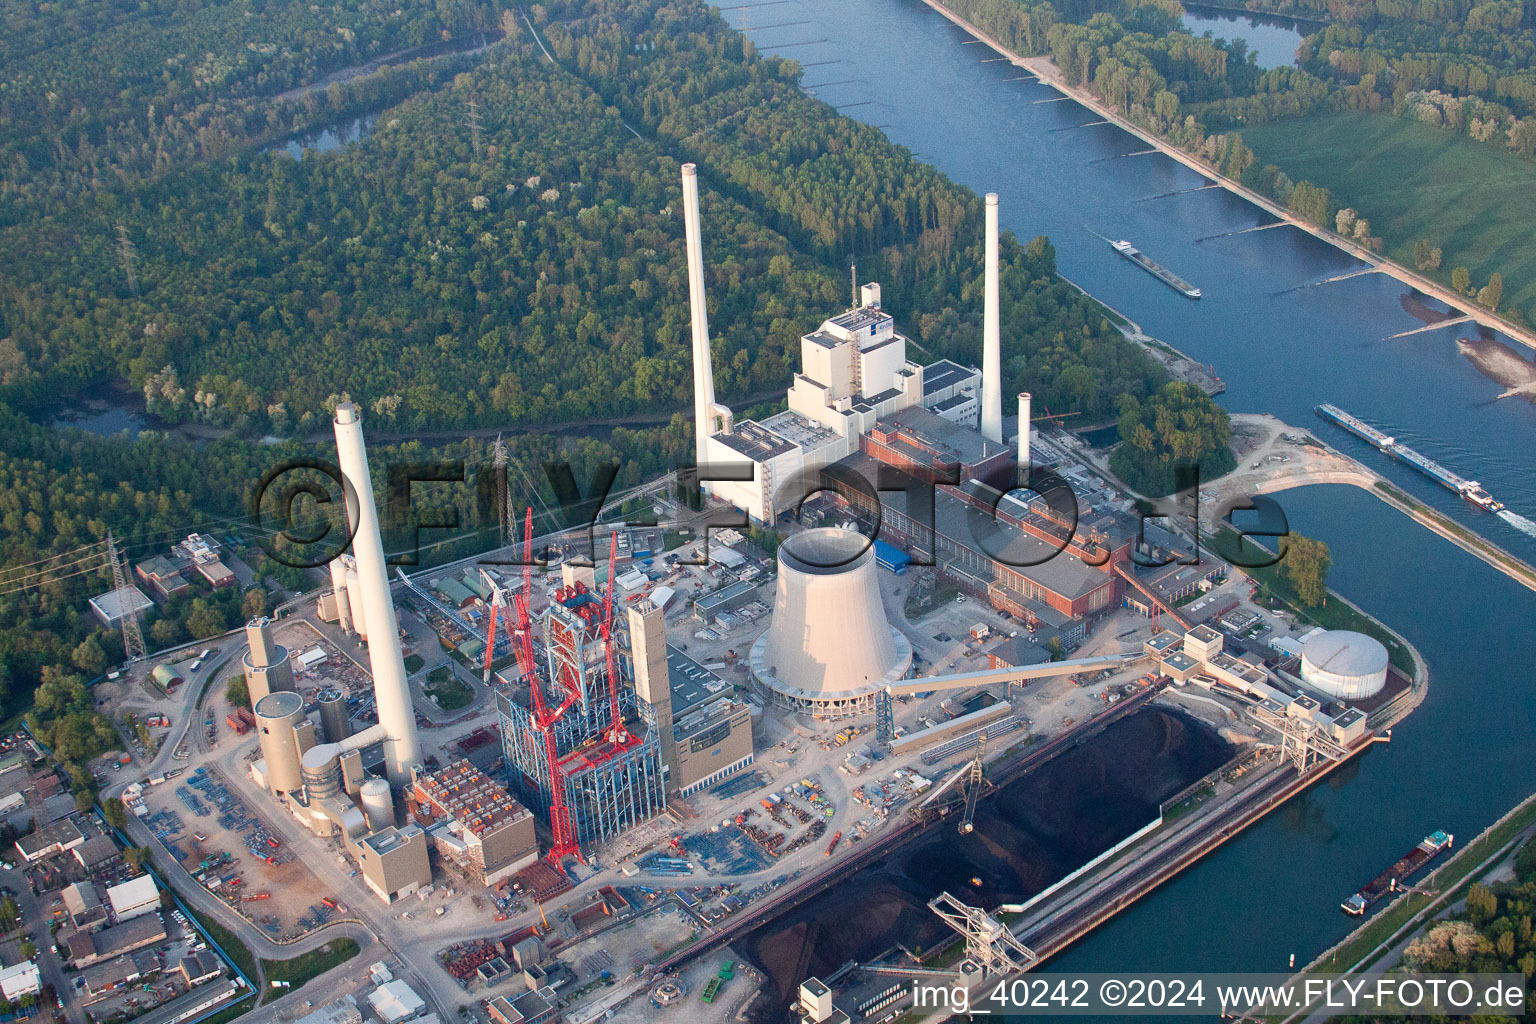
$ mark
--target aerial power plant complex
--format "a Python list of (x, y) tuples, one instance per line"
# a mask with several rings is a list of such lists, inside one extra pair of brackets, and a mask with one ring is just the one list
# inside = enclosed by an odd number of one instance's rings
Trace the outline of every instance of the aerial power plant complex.
[[(1276, 792), (1327, 771), (1374, 741), (1373, 709), (1402, 707), (1406, 685), (1381, 642), (1362, 633), (1315, 630), (1258, 644), (1241, 598), (1216, 599), (1230, 568), (1218, 559), (1179, 560), (1180, 537), (1140, 518), (1133, 500), (1083, 459), (1063, 431), (1040, 429), (1031, 391), (1016, 390), (1016, 419), (1004, 420), (997, 195), (985, 196), (981, 369), (946, 360), (915, 364), (876, 283), (853, 284), (851, 306), (801, 337), (801, 361), (779, 413), (741, 421), (714, 397), (696, 168), (681, 168), (701, 492), (713, 506), (698, 512), (693, 492), (680, 498), (678, 523), (606, 523), (608, 515), (665, 511), (667, 488), (605, 510), (593, 532), (608, 540), (606, 560), (573, 558), (569, 531), (536, 537), (529, 506), (506, 573), (484, 560), (388, 577), (358, 406), (342, 402), (333, 420), (351, 545), (332, 560), (314, 612), (357, 651), (336, 679), (311, 680), (316, 656), (282, 620), (250, 619), (240, 662), (257, 742), (248, 771), (288, 817), (328, 844), (370, 894), (387, 903), (433, 893), (435, 872), (491, 891), (505, 919), (519, 899), (592, 901), (514, 931), (473, 969), (490, 984), (521, 970), (529, 1008), (558, 1003), (538, 943), (656, 897), (669, 878), (705, 871), (762, 875), (756, 888), (716, 884), (717, 911), (697, 908), (708, 887), (686, 888), (689, 935), (730, 933), (729, 915), (783, 887), (825, 884), (799, 850), (812, 843), (825, 859), (860, 843), (857, 866), (906, 834), (954, 814), (961, 837), (985, 828), (976, 807), (1000, 775), (1079, 743), (1166, 694), (1203, 704), (1252, 732), (1269, 760), (1246, 762)], [(960, 983), (1028, 969), (1078, 933), (1015, 929), (990, 912), (942, 892), (927, 905), (965, 940)], [(850, 963), (830, 976), (796, 979), (802, 1020), (851, 1020), (901, 1007), (896, 965)], [(1024, 687), (1057, 679), (1103, 705), (1069, 715), (1024, 707)], [(456, 720), (432, 692), (430, 678), (478, 686), (479, 707)], [(477, 726), (423, 747), (417, 723), (473, 725)], [(451, 717), (417, 716), (408, 664), (428, 698)], [(496, 1022), (522, 1024), (522, 1011), (508, 998), (488, 1000)], [(412, 642), (425, 628), (443, 647), (432, 668)], [(669, 979), (651, 993), (658, 1008), (684, 996)], [(410, 604), (402, 633), (391, 582)], [(829, 787), (829, 773), (878, 777)], [(1036, 685), (1030, 698), (1055, 701), (1060, 690)], [(715, 524), (729, 505), (736, 529)], [(771, 542), (745, 524), (774, 527)], [(1051, 920), (1077, 921), (1068, 905)]]

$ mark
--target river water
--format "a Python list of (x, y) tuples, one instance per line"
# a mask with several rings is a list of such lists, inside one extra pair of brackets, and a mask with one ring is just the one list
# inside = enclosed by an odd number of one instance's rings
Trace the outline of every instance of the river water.
[[(1421, 326), (1404, 287), (1379, 273), (1321, 284), (1361, 266), (1352, 258), (1290, 227), (1228, 235), (1273, 219), (1221, 188), (1182, 193), (1206, 183), (1199, 174), (1161, 155), (1131, 155), (1149, 147), (1113, 126), (1078, 127), (1101, 119), (995, 57), (917, 0), (790, 1), (724, 13), (764, 51), (796, 58), (819, 98), (874, 126), (962, 184), (1002, 194), (1001, 224), (1023, 238), (1049, 234), (1062, 272), (1172, 345), (1214, 366), (1230, 388), (1221, 401), (1234, 412), (1271, 412), (1354, 455), (1412, 494), (1527, 559), (1536, 559), (1536, 539), (1473, 508), (1437, 484), (1314, 416), (1315, 405), (1331, 400), (1485, 486), (1517, 512), (1536, 518), (1536, 407), (1519, 398), (1497, 400), (1503, 386), (1479, 372), (1457, 349), (1464, 325), (1390, 338)], [(1318, 486), (1277, 496), (1294, 529), (1332, 545), (1332, 585), (1407, 636), (1430, 662), (1430, 696), (1393, 737), (1126, 912), (1054, 961), (1055, 969), (1183, 968), (1281, 970), (1292, 952), (1303, 962), (1340, 938), (1352, 926), (1337, 904), (1434, 828), (1471, 836), (1536, 788), (1535, 595), (1357, 489)], [(1184, 298), (1116, 255), (1099, 235), (1125, 238), (1205, 291), (1198, 303)], [(1492, 336), (1528, 366), (1532, 353), (1507, 339)], [(1003, 393), (1029, 389), (1027, 380), (1007, 380)]]

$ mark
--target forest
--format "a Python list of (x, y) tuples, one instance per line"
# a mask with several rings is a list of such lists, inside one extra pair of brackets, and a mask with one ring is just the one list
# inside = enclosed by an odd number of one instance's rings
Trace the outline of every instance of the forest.
[[(5, 709), (18, 712), (48, 679), (58, 694), (39, 729), (67, 722), (88, 747), (90, 719), (70, 696), (122, 647), (87, 615), (85, 598), (110, 586), (100, 546), (109, 528), (133, 562), (199, 528), (240, 534), (248, 552), (260, 552), (248, 504), (261, 472), (288, 457), (328, 454), (329, 413), (344, 395), (364, 405), (378, 469), (392, 460), (489, 459), (490, 439), (388, 442), (422, 433), (506, 428), (515, 478), (527, 485), (549, 458), (568, 459), (584, 481), (599, 462), (619, 461), (621, 487), (684, 465), (690, 450), (686, 281), (677, 164), (699, 162), (717, 391), (739, 410), (779, 403), (803, 333), (846, 305), (848, 260), (885, 286), (886, 303), (916, 343), (914, 358), (980, 360), (980, 198), (800, 90), (798, 64), (760, 56), (716, 15), (694, 0), (576, 0), (532, 6), (526, 23), (492, 7), (440, 5), (428, 21), (403, 23), (365, 1), (338, 12), (268, 3), (269, 33), (288, 32), (283, 69), (243, 64), (217, 81), (184, 83), (169, 69), (97, 103), (114, 64), (90, 70), (91, 32), (83, 32), (63, 77), (82, 119), (67, 143), (32, 152), (39, 136), (7, 121), (0, 143), (13, 147), (0, 240), (0, 561), (0, 658), (7, 664)], [(1158, 395), (1167, 375), (1117, 330), (1106, 310), (1058, 276), (1050, 242), (1003, 238), (1004, 371), (1029, 382), (1039, 404), (1101, 421)], [(261, 147), (290, 122), (231, 132), (220, 146), (141, 164), (145, 141), (107, 123), (119, 98), (125, 111), (191, 90), (209, 104), (286, 111), (280, 92), (367, 56), (484, 25), (502, 33), (496, 45), (450, 66), (421, 59), (306, 95), (350, 116), (377, 99), (375, 130), (359, 143), (297, 159)], [(62, 403), (119, 389), (141, 396), (152, 427), (130, 441), (47, 425)], [(202, 596), (158, 610), (151, 648), (237, 624), (260, 593)], [(27, 27), (4, 60), (62, 61), (44, 45), (84, 15), (66, 4)], [(144, 53), (180, 52), (203, 22), (148, 3), (166, 24), (140, 42)], [(466, 530), (483, 542), (497, 526), (473, 519), (472, 483), (431, 489), (426, 501), (467, 510)], [(604, 439), (554, 435), (551, 426), (595, 420), (621, 421)], [(252, 554), (262, 578), (297, 586), (286, 569)], [(348, 35), (349, 48), (319, 56), (316, 39)], [(1205, 417), (1224, 428), (1225, 416), (1201, 394)], [(62, 129), (39, 107), (41, 138)]]

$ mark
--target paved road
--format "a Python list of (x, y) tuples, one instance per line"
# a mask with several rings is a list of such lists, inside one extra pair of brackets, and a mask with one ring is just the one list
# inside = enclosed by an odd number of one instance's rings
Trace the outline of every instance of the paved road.
[[(40, 971), (42, 983), (61, 995), (71, 990), (64, 974), (62, 964), (52, 945), (49, 928), (51, 919), (47, 908), (39, 897), (33, 895), (28, 880), (21, 871), (0, 869), (0, 883), (15, 893), (14, 899), (21, 911), (23, 931), (38, 947), (39, 952), (35, 960)], [(65, 1015), (70, 1024), (84, 1024), (84, 1015), (72, 1001), (65, 999)]]

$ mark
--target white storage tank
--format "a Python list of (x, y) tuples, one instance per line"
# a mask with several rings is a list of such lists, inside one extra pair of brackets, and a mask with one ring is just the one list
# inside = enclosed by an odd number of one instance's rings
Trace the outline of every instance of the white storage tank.
[(1388, 651), (1378, 640), (1361, 633), (1343, 630), (1321, 632), (1307, 641), (1302, 649), (1301, 676), (1304, 682), (1326, 695), (1344, 700), (1360, 700), (1374, 696), (1384, 689), (1389, 661)]
[(374, 831), (394, 825), (394, 812), (390, 786), (385, 779), (373, 778), (363, 783), (359, 791), (363, 810), (369, 830)]

